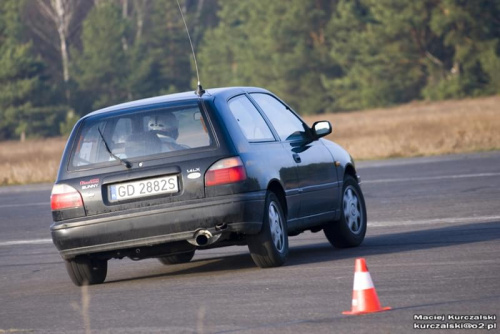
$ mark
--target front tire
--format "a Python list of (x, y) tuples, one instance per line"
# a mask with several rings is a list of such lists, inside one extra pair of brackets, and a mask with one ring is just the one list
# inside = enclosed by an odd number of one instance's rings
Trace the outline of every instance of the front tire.
[(69, 260), (65, 260), (66, 269), (70, 277), (74, 284), (78, 286), (99, 284), (103, 283), (106, 277), (107, 273), (108, 261), (106, 260), (93, 259), (82, 257)]
[(346, 174), (344, 181), (342, 193), (341, 208), (341, 216), (339, 221), (331, 222), (323, 229), (325, 235), (331, 244), (337, 248), (346, 248), (359, 246), (364, 239), (367, 227), (367, 217), (365, 201), (360, 186), (352, 176)]
[(161, 263), (167, 265), (186, 263), (190, 262), (193, 257), (194, 257), (195, 252), (193, 249), (193, 251), (185, 253), (177, 254), (166, 256), (160, 257), (158, 258)]
[(264, 215), (264, 219), (261, 231), (255, 235), (248, 235), (247, 240), (249, 249), (252, 259), (257, 266), (262, 268), (277, 267), (283, 265), (287, 259), (289, 250), (287, 226), (285, 216), (281, 207), (280, 201), (274, 193), (268, 192), (266, 196), (266, 202)]

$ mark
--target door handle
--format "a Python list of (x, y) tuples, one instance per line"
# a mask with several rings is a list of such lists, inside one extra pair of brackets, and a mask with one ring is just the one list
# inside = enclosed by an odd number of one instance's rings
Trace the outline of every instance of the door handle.
[(301, 159), (299, 154), (295, 153), (294, 152), (293, 157), (296, 163), (301, 163)]

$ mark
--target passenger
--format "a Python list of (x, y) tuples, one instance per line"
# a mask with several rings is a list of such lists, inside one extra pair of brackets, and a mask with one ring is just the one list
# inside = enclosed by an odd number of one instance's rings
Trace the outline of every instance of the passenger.
[(148, 123), (148, 127), (149, 131), (155, 133), (161, 141), (162, 145), (162, 152), (169, 152), (173, 151), (180, 150), (187, 148), (186, 146), (178, 144), (176, 141), (179, 135), (179, 121), (173, 113), (169, 112), (164, 112), (156, 114), (150, 117)]

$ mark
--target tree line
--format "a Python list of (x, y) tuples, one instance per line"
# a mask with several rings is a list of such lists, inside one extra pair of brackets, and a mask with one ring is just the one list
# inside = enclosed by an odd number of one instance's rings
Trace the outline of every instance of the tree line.
[[(500, 93), (500, 0), (297, 0), (277, 1), (255, 0), (179, 0), (180, 8), (184, 13), (196, 51), (202, 84), (205, 88), (237, 85), (265, 87), (283, 98), (302, 114), (314, 114), (326, 112), (388, 106), (415, 100), (438, 100)], [(130, 100), (195, 89), (197, 80), (189, 43), (176, 0), (1, 0), (0, 5), (0, 140), (67, 134), (78, 118), (96, 109)]]

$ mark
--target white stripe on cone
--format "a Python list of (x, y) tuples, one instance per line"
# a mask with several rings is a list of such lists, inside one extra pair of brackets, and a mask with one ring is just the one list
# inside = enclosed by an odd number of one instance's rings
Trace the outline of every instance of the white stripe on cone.
[(374, 285), (369, 272), (356, 272), (354, 276), (353, 290), (359, 291), (361, 290), (365, 290), (374, 288)]

